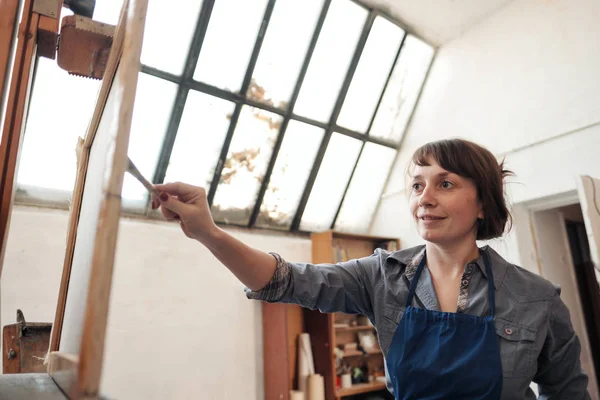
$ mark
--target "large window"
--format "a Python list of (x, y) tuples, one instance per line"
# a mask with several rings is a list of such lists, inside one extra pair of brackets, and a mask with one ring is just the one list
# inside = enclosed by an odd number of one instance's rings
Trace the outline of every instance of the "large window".
[[(150, 1), (129, 150), (129, 155), (141, 171), (156, 183), (178, 180), (206, 187), (215, 221), (226, 224), (292, 231), (316, 231), (332, 228), (343, 231), (364, 232), (369, 224), (422, 87), (434, 53), (433, 48), (400, 27), (384, 15), (350, 0), (202, 0), (178, 3), (176, 8), (170, 2)], [(67, 205), (73, 187), (76, 168), (75, 145), (77, 136), (84, 136), (93, 108), (100, 82), (69, 76), (51, 60), (39, 59), (18, 174), (17, 202)], [(124, 209), (129, 213), (152, 216), (148, 195), (136, 181), (127, 175), (123, 188)], [(98, 0), (94, 19), (115, 24), (119, 9), (119, 2)]]

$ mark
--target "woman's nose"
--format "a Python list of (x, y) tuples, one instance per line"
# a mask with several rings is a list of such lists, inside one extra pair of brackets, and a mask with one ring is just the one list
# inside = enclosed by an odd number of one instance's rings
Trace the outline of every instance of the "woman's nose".
[(420, 198), (419, 199), (419, 206), (424, 207), (430, 207), (435, 205), (436, 204), (435, 195), (430, 187), (426, 187), (421, 194)]

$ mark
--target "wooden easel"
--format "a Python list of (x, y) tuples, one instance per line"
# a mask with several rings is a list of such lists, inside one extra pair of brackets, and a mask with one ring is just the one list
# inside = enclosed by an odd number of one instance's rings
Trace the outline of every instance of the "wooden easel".
[[(0, 375), (0, 398), (21, 399), (94, 399), (99, 397), (99, 387), (102, 370), (105, 337), (118, 227), (121, 210), (121, 192), (127, 164), (127, 153), (134, 101), (140, 64), (140, 57), (148, 0), (125, 0), (93, 116), (84, 139), (79, 143), (77, 176), (71, 208), (62, 278), (48, 356), (46, 373), (5, 375)], [(30, 83), (36, 52), (36, 31), (39, 26), (40, 16), (32, 11), (33, 0), (25, 0), (23, 17), (19, 31), (17, 53), (9, 98), (9, 109), (3, 131), (1, 161), (2, 174), (1, 235), (3, 255), (9, 222), (15, 174), (30, 88)]]

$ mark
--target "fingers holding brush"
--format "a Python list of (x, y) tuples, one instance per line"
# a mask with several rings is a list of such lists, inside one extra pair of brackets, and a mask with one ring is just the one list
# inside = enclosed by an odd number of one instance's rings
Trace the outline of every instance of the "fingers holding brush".
[(167, 193), (158, 191), (157, 193), (153, 193), (151, 197), (152, 201), (152, 209), (155, 210), (159, 208), (161, 213), (166, 220), (181, 220), (178, 214), (167, 207), (161, 207), (161, 204), (165, 203), (169, 201), (169, 196)]
[(217, 229), (216, 225), (212, 217), (209, 205), (207, 199), (207, 194), (204, 188), (190, 185), (179, 182), (174, 183), (158, 184), (154, 186), (160, 193), (158, 199), (163, 216), (168, 220), (179, 219), (182, 229), (187, 236), (198, 240), (202, 242), (209, 240)]

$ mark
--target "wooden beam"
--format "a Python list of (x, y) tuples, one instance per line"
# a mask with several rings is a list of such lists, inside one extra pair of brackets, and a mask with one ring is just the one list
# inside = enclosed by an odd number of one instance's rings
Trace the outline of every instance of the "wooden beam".
[(56, 51), (59, 35), (61, 10), (63, 6), (63, 0), (54, 0), (53, 9), (52, 11), (55, 15), (40, 15), (39, 19), (37, 39), (38, 49), (38, 55), (45, 58), (56, 59)]
[(5, 97), (5, 90), (7, 89), (8, 77), (7, 72), (10, 66), (11, 58), (15, 40), (15, 25), (17, 21), (17, 17), (20, 0), (1, 0), (0, 3), (0, 121), (2, 121), (1, 115)]
[[(121, 210), (121, 198), (124, 176), (128, 166), (128, 147), (138, 78), (141, 68), (140, 59), (148, 4), (148, 0), (129, 0), (126, 13), (127, 17), (123, 22), (125, 29), (123, 41), (123, 50), (107, 102), (115, 90), (115, 101), (110, 107), (116, 112), (111, 119), (105, 120), (110, 113), (105, 109), (97, 133), (101, 129), (109, 129), (110, 143), (102, 159), (107, 165), (100, 175), (103, 181), (95, 183), (102, 187), (103, 199), (101, 204), (92, 258), (90, 284), (86, 302), (85, 316), (80, 354), (79, 384), (85, 394), (97, 394), (100, 382), (109, 305), (118, 229)], [(94, 156), (93, 146), (89, 158)]]
[(31, 12), (33, 0), (25, 0), (22, 16), (17, 38), (17, 48), (13, 68), (10, 88), (0, 146), (0, 247), (0, 276), (4, 257), (13, 199), (16, 170), (24, 125), (23, 121), (27, 111), (36, 50), (36, 37), (39, 15)]

